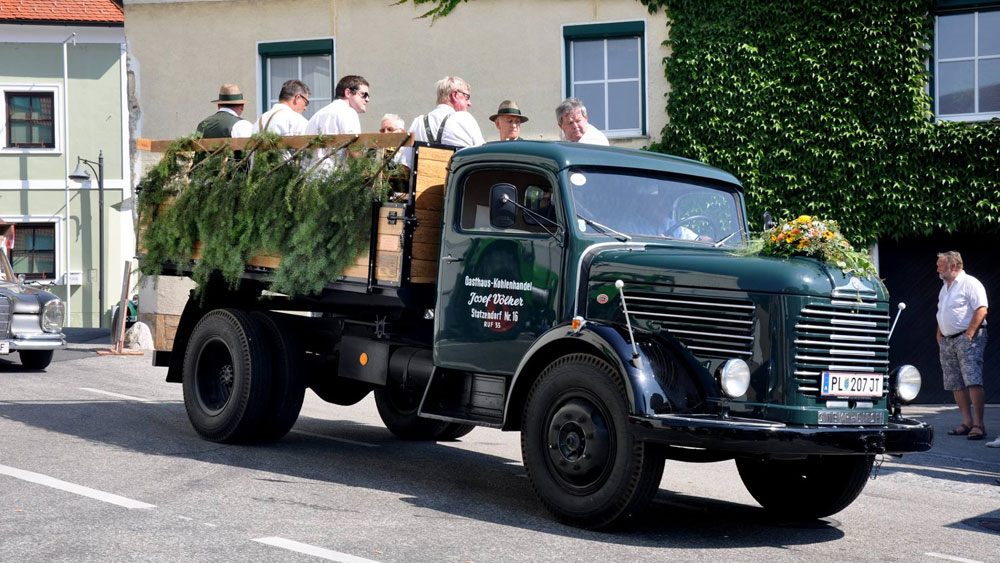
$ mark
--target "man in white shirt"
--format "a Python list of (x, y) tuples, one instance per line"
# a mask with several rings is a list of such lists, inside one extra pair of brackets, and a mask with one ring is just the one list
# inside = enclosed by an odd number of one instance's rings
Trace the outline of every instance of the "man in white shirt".
[[(367, 80), (357, 75), (349, 75), (341, 78), (335, 89), (335, 99), (329, 104), (317, 112), (307, 123), (304, 134), (312, 135), (361, 134), (359, 114), (365, 113), (370, 99), (370, 86)], [(328, 170), (336, 166), (335, 158), (331, 157), (325, 159), (330, 149), (317, 149), (316, 154), (316, 159), (324, 159), (321, 166)], [(343, 157), (344, 151), (340, 151), (338, 159)]]
[(573, 96), (563, 101), (556, 109), (557, 124), (562, 131), (564, 139), (571, 142), (608, 146), (609, 142), (605, 135), (598, 129), (590, 125), (588, 121), (586, 108), (581, 100)]
[(252, 132), (256, 134), (264, 130), (273, 132), (283, 136), (291, 136), (304, 134), (308, 121), (301, 115), (309, 105), (310, 90), (306, 84), (299, 80), (293, 79), (285, 82), (279, 93), (279, 100), (271, 109), (260, 116), (254, 123)]
[(937, 271), (943, 282), (938, 298), (937, 316), (937, 339), (945, 389), (953, 391), (954, 397), (962, 416), (962, 424), (948, 431), (948, 435), (965, 435), (970, 440), (983, 439), (986, 435), (984, 420), (983, 357), (987, 339), (985, 318), (989, 309), (985, 289), (980, 281), (964, 272), (962, 257), (958, 252), (951, 251), (938, 254)]
[[(413, 134), (415, 142), (420, 141), (453, 146), (463, 148), (482, 145), (485, 141), (477, 121), (467, 110), (471, 105), (471, 88), (468, 83), (459, 77), (447, 76), (436, 83), (437, 106), (427, 114), (416, 117), (411, 124), (409, 132)], [(402, 160), (412, 168), (411, 149), (406, 148)]]

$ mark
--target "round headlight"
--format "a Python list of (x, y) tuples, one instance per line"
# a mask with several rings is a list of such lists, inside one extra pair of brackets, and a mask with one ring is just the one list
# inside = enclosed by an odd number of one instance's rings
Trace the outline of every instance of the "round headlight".
[(902, 401), (907, 403), (915, 399), (920, 390), (922, 381), (920, 373), (916, 367), (911, 365), (903, 365), (897, 370), (896, 379), (896, 395)]
[(729, 398), (737, 398), (743, 396), (746, 392), (749, 386), (750, 380), (750, 370), (746, 362), (740, 359), (729, 359), (721, 368), (719, 372), (719, 379), (722, 390)]
[(42, 312), (41, 323), (42, 329), (46, 332), (58, 333), (62, 330), (65, 314), (65, 307), (61, 300), (56, 299), (46, 303), (43, 307)]

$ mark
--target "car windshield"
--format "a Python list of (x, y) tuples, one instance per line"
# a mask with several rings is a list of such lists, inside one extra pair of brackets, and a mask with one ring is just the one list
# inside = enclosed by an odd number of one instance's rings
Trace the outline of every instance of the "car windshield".
[(730, 187), (709, 180), (669, 174), (628, 170), (579, 168), (569, 170), (570, 185), (577, 215), (576, 226), (581, 233), (601, 232), (614, 236), (623, 234), (632, 237), (653, 237), (680, 240), (688, 240), (728, 247), (743, 246), (746, 240), (737, 192)]

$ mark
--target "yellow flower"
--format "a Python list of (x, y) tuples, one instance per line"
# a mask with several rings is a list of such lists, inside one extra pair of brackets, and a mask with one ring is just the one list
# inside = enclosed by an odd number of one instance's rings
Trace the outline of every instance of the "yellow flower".
[(800, 223), (808, 223), (812, 221), (812, 217), (807, 215), (803, 215), (798, 217), (795, 221), (795, 222)]

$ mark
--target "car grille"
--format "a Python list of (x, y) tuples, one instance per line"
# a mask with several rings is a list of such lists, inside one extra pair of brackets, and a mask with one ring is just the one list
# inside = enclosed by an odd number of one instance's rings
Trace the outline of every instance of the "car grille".
[(10, 298), (0, 294), (0, 338), (5, 340), (10, 338), (12, 315), (12, 303)]
[(750, 300), (700, 296), (633, 293), (627, 294), (626, 301), (630, 315), (634, 318), (655, 323), (682, 343), (697, 357), (731, 358), (736, 357), (747, 359), (752, 355), (755, 306)]
[(808, 396), (819, 397), (822, 372), (883, 373), (883, 397), (888, 391), (888, 339), (890, 320), (888, 310), (880, 310), (874, 298), (853, 296), (839, 300), (835, 293), (833, 300), (811, 301), (800, 311), (795, 328), (794, 350), (795, 354), (795, 376), (800, 392)]

